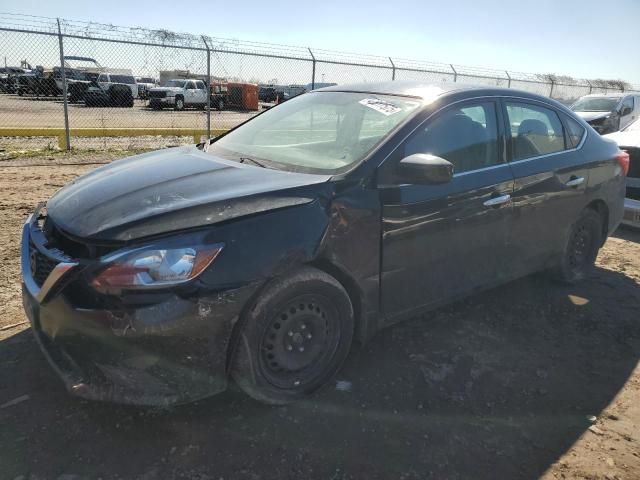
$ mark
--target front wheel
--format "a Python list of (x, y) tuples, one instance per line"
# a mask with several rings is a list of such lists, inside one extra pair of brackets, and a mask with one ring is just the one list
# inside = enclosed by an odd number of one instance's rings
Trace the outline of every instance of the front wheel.
[(602, 240), (603, 218), (596, 210), (587, 209), (580, 216), (571, 228), (560, 265), (555, 269), (555, 276), (562, 281), (569, 283), (574, 283), (583, 279), (593, 270), (595, 262)]
[(184, 110), (185, 106), (184, 99), (181, 97), (177, 97), (175, 100), (175, 109), (176, 111), (180, 111)]
[(264, 290), (250, 310), (245, 314), (232, 364), (231, 375), (243, 391), (255, 399), (268, 404), (284, 404), (304, 398), (326, 384), (338, 370), (346, 358), (353, 338), (354, 322), (353, 308), (348, 294), (336, 279), (324, 272), (310, 267), (306, 267), (287, 277), (273, 280)]

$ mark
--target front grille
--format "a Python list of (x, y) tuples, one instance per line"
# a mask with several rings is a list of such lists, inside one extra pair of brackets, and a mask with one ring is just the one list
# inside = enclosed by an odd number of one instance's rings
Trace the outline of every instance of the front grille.
[(36, 284), (40, 287), (42, 286), (49, 275), (58, 263), (57, 261), (48, 257), (40, 252), (36, 248), (32, 247), (30, 253), (30, 260), (31, 272)]
[(165, 91), (149, 91), (148, 94), (150, 98), (165, 98), (167, 94), (167, 92)]

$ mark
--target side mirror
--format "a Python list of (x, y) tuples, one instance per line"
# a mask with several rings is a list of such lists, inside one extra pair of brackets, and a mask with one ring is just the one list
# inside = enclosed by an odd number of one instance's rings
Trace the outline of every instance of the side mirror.
[(454, 167), (450, 162), (440, 157), (428, 154), (413, 154), (406, 157), (399, 162), (396, 172), (396, 180), (402, 183), (415, 184), (441, 184), (450, 182), (453, 177)]
[(623, 108), (620, 114), (621, 116), (625, 116), (631, 114), (632, 112), (632, 107), (631, 107), (628, 106)]

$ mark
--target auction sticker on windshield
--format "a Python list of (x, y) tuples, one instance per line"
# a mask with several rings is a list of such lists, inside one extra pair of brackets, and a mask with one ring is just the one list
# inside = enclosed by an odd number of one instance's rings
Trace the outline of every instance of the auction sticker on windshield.
[(387, 116), (392, 115), (401, 111), (401, 108), (389, 102), (382, 100), (374, 98), (366, 98), (359, 101), (359, 103)]

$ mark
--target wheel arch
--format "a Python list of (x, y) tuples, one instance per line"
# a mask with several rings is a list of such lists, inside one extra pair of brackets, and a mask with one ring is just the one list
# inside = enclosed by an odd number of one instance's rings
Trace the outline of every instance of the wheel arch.
[(361, 290), (358, 286), (356, 281), (345, 271), (326, 259), (316, 259), (307, 263), (300, 263), (294, 267), (281, 271), (277, 276), (271, 277), (264, 281), (256, 290), (246, 302), (239, 314), (230, 334), (226, 355), (226, 365), (225, 370), (227, 374), (229, 373), (235, 353), (237, 349), (240, 338), (240, 334), (244, 325), (244, 319), (249, 311), (255, 304), (269, 284), (276, 278), (289, 276), (302, 267), (311, 267), (321, 271), (333, 277), (345, 289), (353, 307), (354, 319), (354, 340), (364, 341), (368, 338), (368, 329), (362, 313), (363, 305), (363, 298)]
[(355, 279), (347, 272), (334, 263), (325, 258), (317, 258), (308, 265), (323, 271), (337, 280), (343, 287), (347, 293), (351, 301), (354, 315), (354, 338), (360, 341), (364, 341), (368, 336), (368, 326), (363, 313), (363, 303), (364, 305), (363, 293)]
[(588, 204), (585, 208), (586, 209), (592, 210), (599, 214), (602, 219), (601, 242), (601, 246), (604, 244), (607, 238), (609, 227), (609, 209), (605, 201), (601, 199), (595, 199)]

